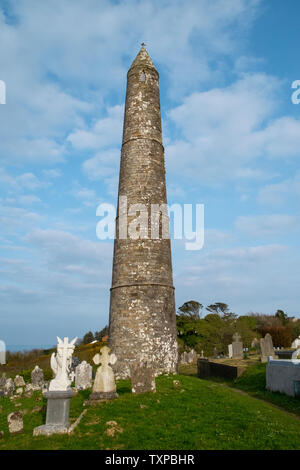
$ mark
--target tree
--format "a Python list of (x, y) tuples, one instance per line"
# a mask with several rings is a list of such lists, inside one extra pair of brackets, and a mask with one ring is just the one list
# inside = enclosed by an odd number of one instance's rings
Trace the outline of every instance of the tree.
[(98, 332), (98, 331), (95, 332), (94, 337), (96, 340), (101, 342), (102, 341), (102, 337), (106, 336), (108, 335), (108, 331), (109, 331), (107, 324), (103, 329)]
[(284, 327), (288, 322), (288, 317), (286, 313), (282, 310), (278, 309), (275, 315), (276, 318), (280, 319), (281, 322)]
[(289, 326), (281, 326), (279, 327), (271, 327), (267, 328), (262, 331), (263, 336), (268, 333), (272, 336), (273, 345), (276, 347), (290, 347), (292, 340), (292, 332)]
[(83, 340), (83, 344), (88, 344), (95, 340), (93, 333), (90, 331), (84, 335)]
[(200, 313), (203, 307), (203, 305), (197, 301), (191, 300), (187, 302), (186, 302), (178, 309), (180, 313), (178, 314), (180, 315), (184, 315), (196, 320), (200, 319), (201, 313)]
[(226, 303), (218, 302), (214, 303), (216, 304), (212, 304), (206, 307), (206, 311), (207, 310), (212, 313), (215, 313), (221, 316), (226, 320), (232, 320), (236, 318), (238, 316), (232, 312), (229, 311), (229, 308), (227, 304)]

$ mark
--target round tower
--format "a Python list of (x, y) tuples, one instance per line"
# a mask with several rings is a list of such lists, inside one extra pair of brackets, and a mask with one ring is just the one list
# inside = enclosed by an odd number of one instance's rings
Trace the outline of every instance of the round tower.
[[(162, 221), (166, 222), (169, 229), (169, 218), (163, 210), (163, 217), (159, 217), (160, 205), (167, 203), (165, 176), (164, 151), (162, 139), (159, 87), (159, 75), (143, 44), (141, 49), (128, 72), (119, 183), (119, 194), (115, 236), (109, 324), (109, 345), (118, 358), (114, 368), (118, 379), (130, 376), (129, 368), (131, 363), (146, 360), (152, 364), (157, 375), (164, 372), (176, 372), (178, 359), (175, 303), (172, 271), (170, 238), (162, 228)], [(140, 236), (135, 236), (130, 225), (140, 215), (145, 213), (143, 207), (147, 210), (148, 217), (146, 231), (140, 230)], [(154, 234), (155, 221), (159, 230)]]

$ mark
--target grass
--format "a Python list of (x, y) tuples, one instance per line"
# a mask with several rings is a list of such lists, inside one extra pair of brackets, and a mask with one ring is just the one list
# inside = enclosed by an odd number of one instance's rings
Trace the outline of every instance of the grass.
[(294, 413), (300, 416), (300, 400), (283, 394), (278, 392), (271, 392), (266, 389), (266, 363), (258, 363), (248, 368), (241, 377), (235, 380), (232, 384), (232, 386), (246, 392), (251, 395), (269, 402), (286, 410), (286, 411)]
[[(37, 391), (32, 398), (19, 398), (13, 403), (7, 398), (0, 398), (0, 430), (5, 431), (5, 437), (0, 442), (0, 450), (7, 449), (148, 449), (194, 450), (198, 449), (300, 449), (299, 435), (300, 431), (300, 421), (292, 416), (267, 403), (257, 400), (251, 396), (239, 394), (230, 388), (211, 380), (202, 380), (190, 375), (182, 375), (175, 376), (161, 376), (156, 379), (158, 392), (132, 396), (129, 381), (121, 381), (117, 383), (119, 398), (95, 407), (88, 407), (87, 412), (72, 435), (57, 435), (49, 437), (32, 437), (33, 428), (45, 423), (45, 401), (35, 401), (42, 396)], [(24, 416), (25, 434), (10, 436), (7, 427), (7, 414), (16, 410), (27, 410)], [(83, 403), (90, 391), (79, 392), (71, 401), (70, 417), (73, 422), (84, 409)], [(253, 380), (262, 382), (257, 371), (251, 378), (249, 374), (244, 376), (244, 381), (234, 386), (250, 387)], [(114, 435), (107, 435), (108, 421), (117, 421)], [(32, 413), (34, 406), (44, 406), (43, 410)], [(173, 380), (180, 380), (180, 388), (174, 388)], [(15, 407), (15, 402), (21, 403), (21, 407)]]

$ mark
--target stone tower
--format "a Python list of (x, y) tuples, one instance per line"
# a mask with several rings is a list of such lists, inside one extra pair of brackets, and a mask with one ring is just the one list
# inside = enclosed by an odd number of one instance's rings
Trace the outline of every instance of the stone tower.
[[(119, 202), (117, 211), (109, 321), (109, 345), (118, 358), (114, 369), (118, 378), (128, 377), (130, 364), (137, 361), (146, 360), (153, 364), (156, 375), (165, 372), (176, 372), (178, 361), (176, 319), (172, 270), (170, 239), (162, 236), (162, 217), (158, 218), (159, 237), (152, 239), (150, 210), (153, 204), (159, 205), (167, 203), (165, 178), (164, 149), (162, 142), (159, 83), (159, 75), (143, 44), (127, 75), (127, 85), (119, 184)], [(141, 212), (129, 212), (131, 204), (144, 204), (148, 211), (149, 238), (124, 238), (124, 219), (126, 235), (131, 221), (137, 218)], [(127, 207), (120, 203), (120, 197), (127, 197)], [(165, 219), (169, 228), (169, 219), (164, 212)], [(123, 226), (121, 230), (121, 219)]]

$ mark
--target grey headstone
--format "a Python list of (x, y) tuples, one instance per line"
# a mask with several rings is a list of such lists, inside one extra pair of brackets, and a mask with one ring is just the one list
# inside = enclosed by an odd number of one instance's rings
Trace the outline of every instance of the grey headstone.
[(7, 374), (3, 373), (0, 379), (0, 390), (3, 390), (5, 386), (6, 382), (7, 378), (6, 380), (6, 375)]
[(14, 383), (16, 387), (21, 387), (25, 386), (25, 382), (23, 377), (19, 375), (17, 375), (14, 380)]
[(233, 336), (232, 349), (232, 358), (241, 359), (243, 358), (243, 344), (240, 340), (241, 338), (239, 334), (237, 333), (236, 332)]
[(8, 378), (4, 387), (4, 395), (7, 396), (12, 396), (14, 392), (15, 388), (14, 382), (10, 377), (9, 380)]
[(75, 387), (79, 390), (84, 390), (90, 388), (92, 385), (92, 366), (85, 361), (84, 361), (77, 365), (77, 366), (75, 370)]
[(153, 367), (150, 363), (142, 361), (138, 361), (130, 366), (131, 384), (132, 389), (132, 393), (137, 394), (149, 392), (156, 392), (155, 375), (155, 371)]
[(31, 379), (32, 385), (34, 389), (41, 388), (43, 387), (44, 383), (44, 375), (43, 371), (39, 366), (35, 366), (35, 367), (31, 373)]
[(268, 355), (273, 357), (275, 353), (274, 349), (271, 335), (268, 332), (263, 339), (262, 337), (260, 340), (261, 354), (261, 362), (267, 362)]

